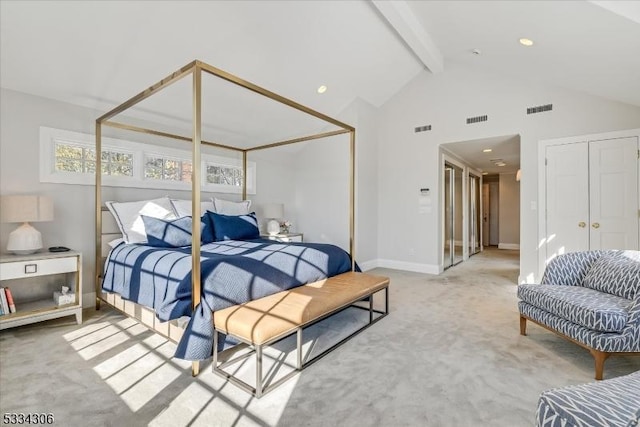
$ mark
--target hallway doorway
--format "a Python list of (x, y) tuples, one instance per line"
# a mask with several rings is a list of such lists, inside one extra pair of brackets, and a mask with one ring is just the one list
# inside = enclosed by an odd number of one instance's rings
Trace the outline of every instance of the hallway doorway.
[(441, 244), (442, 251), (442, 269), (446, 270), (465, 261), (489, 247), (519, 252), (520, 245), (520, 135), (507, 135), (490, 138), (441, 144), (441, 187), (442, 195), (440, 199), (442, 220)]

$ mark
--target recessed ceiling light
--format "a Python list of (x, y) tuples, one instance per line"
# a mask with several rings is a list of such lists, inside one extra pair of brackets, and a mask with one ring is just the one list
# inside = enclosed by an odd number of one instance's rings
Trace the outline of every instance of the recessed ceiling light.
[(492, 152), (492, 149), (490, 148), (485, 148), (487, 149), (483, 149), (484, 154), (485, 153), (489, 153)]
[(482, 175), (488, 175), (488, 172), (483, 172)]
[(474, 50), (473, 48), (471, 52), (475, 55), (481, 55), (481, 50), (476, 48)]
[(326, 92), (327, 88), (327, 86), (323, 85), (322, 84), (319, 88), (318, 86), (317, 93), (322, 94)]
[(523, 45), (528, 47), (533, 45), (534, 43), (533, 41), (527, 38), (520, 38), (519, 41), (519, 43)]

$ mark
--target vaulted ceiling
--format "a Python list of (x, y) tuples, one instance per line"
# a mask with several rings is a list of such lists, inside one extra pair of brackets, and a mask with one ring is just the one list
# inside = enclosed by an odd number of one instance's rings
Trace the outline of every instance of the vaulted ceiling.
[[(538, 81), (640, 106), (640, 2), (528, 1), (288, 1), (0, 1), (0, 83), (1, 87), (107, 111), (196, 58), (330, 115), (336, 115), (357, 97), (379, 107), (420, 72), (447, 72), (447, 64), (458, 63), (478, 72), (517, 76), (524, 81)], [(164, 118), (183, 119), (175, 102)], [(533, 39), (534, 45), (526, 49), (517, 42), (522, 37)], [(320, 96), (315, 90), (323, 84), (329, 89)]]

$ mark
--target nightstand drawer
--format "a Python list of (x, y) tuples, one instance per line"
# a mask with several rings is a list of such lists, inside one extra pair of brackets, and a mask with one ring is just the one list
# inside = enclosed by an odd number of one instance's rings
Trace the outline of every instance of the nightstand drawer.
[(276, 241), (284, 243), (291, 242), (296, 242), (303, 243), (303, 233), (281, 233), (274, 235), (262, 234), (261, 237), (267, 239)]
[(0, 264), (0, 280), (4, 280), (33, 277), (38, 276), (78, 271), (78, 256), (69, 256), (69, 257), (38, 260), (23, 261), (7, 262)]

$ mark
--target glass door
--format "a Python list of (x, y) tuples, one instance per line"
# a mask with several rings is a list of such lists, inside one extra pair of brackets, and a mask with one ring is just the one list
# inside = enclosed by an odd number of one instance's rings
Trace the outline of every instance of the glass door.
[(481, 250), (481, 214), (480, 191), (481, 193), (480, 177), (470, 174), (469, 177), (469, 239), (469, 256), (476, 254)]
[(453, 265), (454, 254), (453, 251), (454, 246), (453, 243), (453, 194), (454, 172), (452, 167), (449, 163), (445, 163), (444, 174), (444, 222), (444, 252), (443, 265), (445, 269)]
[(445, 162), (444, 175), (444, 220), (444, 250), (443, 267), (446, 269), (463, 261), (463, 212), (462, 208), (463, 204), (463, 193), (462, 189), (463, 179), (463, 170), (449, 162)]

